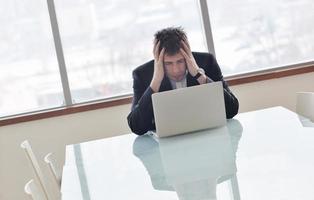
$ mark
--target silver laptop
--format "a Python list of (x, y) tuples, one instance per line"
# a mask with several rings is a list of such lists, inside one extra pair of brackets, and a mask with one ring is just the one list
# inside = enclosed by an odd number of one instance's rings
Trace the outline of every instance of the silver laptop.
[(222, 82), (212, 82), (214, 83), (204, 84), (196, 86), (177, 89), (163, 92), (155, 93), (152, 96), (153, 107), (156, 129), (156, 135), (159, 137), (165, 137), (201, 130), (226, 125), (226, 117)]

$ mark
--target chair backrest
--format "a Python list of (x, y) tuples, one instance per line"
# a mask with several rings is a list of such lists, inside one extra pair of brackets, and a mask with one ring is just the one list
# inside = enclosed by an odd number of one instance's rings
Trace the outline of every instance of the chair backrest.
[(298, 92), (297, 95), (296, 112), (301, 115), (310, 119), (313, 121), (314, 119), (314, 92)]
[(46, 200), (46, 199), (32, 178), (31, 180), (26, 183), (24, 189), (24, 191), (29, 198), (29, 199), (34, 200)]
[(60, 171), (57, 167), (55, 158), (53, 153), (48, 153), (44, 158), (45, 163), (48, 165), (48, 169), (49, 168), (51, 173), (59, 188), (60, 190), (61, 188), (61, 181), (62, 177), (61, 170)]
[(46, 184), (45, 179), (44, 177), (41, 169), (34, 153), (31, 147), (31, 146), (27, 140), (26, 140), (21, 143), (21, 147), (24, 151), (26, 155), (26, 156), (30, 162), (33, 169), (36, 177), (44, 193), (45, 198), (48, 199), (47, 187)]

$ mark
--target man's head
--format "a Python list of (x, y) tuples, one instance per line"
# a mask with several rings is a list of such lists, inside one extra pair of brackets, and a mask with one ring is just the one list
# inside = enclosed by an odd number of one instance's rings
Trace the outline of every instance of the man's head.
[(160, 41), (159, 52), (160, 52), (162, 48), (165, 48), (165, 54), (172, 55), (179, 53), (181, 46), (181, 42), (184, 38), (188, 38), (186, 36), (186, 34), (182, 28), (180, 27), (170, 27), (161, 30), (155, 33), (155, 39), (157, 42)]
[(165, 48), (164, 61), (165, 72), (168, 77), (169, 78), (175, 81), (180, 81), (185, 77), (186, 71), (186, 64), (185, 59), (180, 50), (182, 46), (181, 42), (187, 38), (186, 34), (182, 28), (180, 27), (169, 27), (156, 32), (155, 37), (155, 39), (156, 43), (160, 41), (159, 52), (164, 48)]

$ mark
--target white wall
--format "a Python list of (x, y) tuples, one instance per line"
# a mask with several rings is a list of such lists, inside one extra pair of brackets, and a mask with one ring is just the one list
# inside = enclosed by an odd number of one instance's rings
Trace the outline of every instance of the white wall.
[[(23, 152), (18, 145), (25, 139), (29, 139), (38, 158), (42, 158), (47, 152), (55, 152), (59, 161), (61, 166), (64, 161), (64, 152), (66, 144), (76, 143), (95, 139), (130, 133), (126, 121), (126, 117), (130, 109), (130, 105), (123, 105), (109, 108), (57, 117), (35, 121), (0, 127), (0, 200), (24, 199), (23, 187), (26, 182), (34, 176)], [(243, 112), (280, 105), (295, 111), (295, 106), (296, 92), (301, 91), (314, 91), (314, 72), (305, 74), (276, 79), (269, 80), (235, 86), (231, 88), (240, 101), (240, 112)], [(45, 173), (49, 173), (41, 160), (41, 163)]]

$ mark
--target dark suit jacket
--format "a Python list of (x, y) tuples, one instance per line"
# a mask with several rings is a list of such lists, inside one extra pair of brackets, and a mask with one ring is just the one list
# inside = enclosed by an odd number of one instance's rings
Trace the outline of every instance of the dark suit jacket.
[[(134, 93), (132, 105), (132, 109), (130, 113), (127, 118), (129, 126), (134, 133), (140, 135), (144, 134), (150, 130), (155, 130), (154, 117), (153, 113), (152, 100), (151, 95), (154, 93), (150, 86), (151, 81), (153, 76), (154, 68), (154, 61), (152, 60), (140, 66), (133, 71), (133, 91)], [(233, 95), (229, 88), (227, 84), (224, 80), (220, 69), (214, 56), (208, 53), (203, 53), (193, 52), (193, 55), (199, 67), (203, 68), (207, 76), (214, 81), (222, 81), (224, 90), (224, 96), (226, 112), (227, 119), (234, 117), (238, 112), (238, 108), (239, 106), (237, 98)], [(163, 91), (172, 90), (171, 84), (168, 78), (165, 76), (161, 84), (159, 91)], [(199, 85), (198, 81), (196, 80), (188, 73), (187, 76), (187, 87)]]

